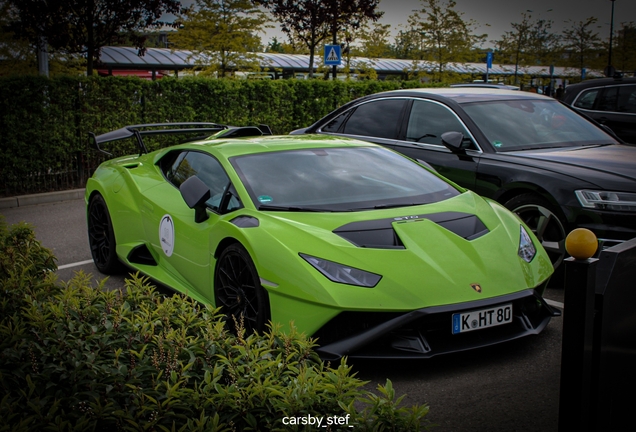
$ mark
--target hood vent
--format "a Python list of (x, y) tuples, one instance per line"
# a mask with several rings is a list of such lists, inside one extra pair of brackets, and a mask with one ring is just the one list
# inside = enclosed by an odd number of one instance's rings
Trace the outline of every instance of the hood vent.
[(350, 224), (332, 231), (338, 235), (347, 240), (358, 247), (382, 249), (404, 249), (404, 246), (392, 227), (382, 229), (356, 230), (342, 230), (342, 228), (346, 228), (354, 224)]
[(358, 247), (388, 249), (404, 249), (404, 245), (393, 228), (393, 223), (407, 223), (407, 222), (427, 219), (437, 224), (463, 238), (470, 241), (482, 236), (490, 231), (477, 216), (471, 214), (456, 212), (445, 212), (441, 213), (408, 216), (350, 223), (336, 229), (334, 233), (347, 240)]

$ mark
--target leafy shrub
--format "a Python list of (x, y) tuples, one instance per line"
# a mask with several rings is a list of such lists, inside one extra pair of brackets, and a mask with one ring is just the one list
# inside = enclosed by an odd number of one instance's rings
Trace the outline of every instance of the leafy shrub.
[[(390, 382), (378, 388), (377, 395), (362, 388), (366, 383), (356, 378), (344, 360), (334, 368), (322, 363), (313, 350), (314, 342), (294, 331), (284, 334), (275, 326), (262, 335), (229, 334), (216, 311), (184, 296), (163, 297), (140, 276), (133, 276), (120, 291), (105, 291), (102, 286), (91, 287), (91, 276), (80, 272), (69, 283), (58, 284), (51, 272), (55, 267), (53, 254), (38, 243), (28, 225), (18, 225), (10, 230), (0, 223), (0, 431), (140, 430), (171, 431), (316, 430), (301, 424), (292, 427), (283, 422), (284, 417), (322, 418), (325, 424), (328, 416), (340, 416), (357, 430), (418, 430), (426, 428), (427, 406), (400, 407)], [(324, 430), (339, 430), (334, 426)]]
[[(176, 122), (213, 122), (241, 126), (267, 123), (276, 134), (285, 134), (294, 129), (308, 126), (337, 107), (360, 96), (381, 91), (422, 86), (418, 81), (379, 81), (269, 80), (240, 80), (193, 77), (180, 79), (166, 78), (156, 81), (146, 81), (135, 78), (117, 77), (59, 77), (51, 79), (42, 76), (0, 77), (0, 129), (2, 133), (3, 156), (0, 160), (0, 195), (15, 195), (83, 187), (88, 177), (105, 157), (89, 147), (88, 132), (100, 134), (133, 124)], [(132, 139), (108, 144), (108, 151), (115, 155), (134, 154), (138, 149)], [(160, 140), (148, 139), (150, 150), (178, 142), (174, 135)]]

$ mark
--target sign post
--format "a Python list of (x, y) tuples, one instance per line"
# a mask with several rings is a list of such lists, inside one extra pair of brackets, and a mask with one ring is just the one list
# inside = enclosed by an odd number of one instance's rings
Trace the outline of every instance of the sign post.
[(492, 51), (488, 51), (487, 54), (487, 63), (486, 80), (486, 84), (490, 83), (489, 82), (489, 71), (492, 67), (493, 54)]
[[(341, 65), (342, 61), (342, 55), (341, 46), (337, 44), (331, 45), (324, 45), (324, 66), (333, 66), (335, 70), (335, 68)], [(336, 78), (334, 72), (334, 79)]]

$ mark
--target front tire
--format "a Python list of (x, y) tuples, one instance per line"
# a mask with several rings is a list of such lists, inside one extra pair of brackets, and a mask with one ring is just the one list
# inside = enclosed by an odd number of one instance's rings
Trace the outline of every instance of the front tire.
[(546, 200), (534, 194), (523, 194), (509, 200), (505, 203), (505, 207), (518, 215), (521, 219), (532, 231), (536, 236), (548, 254), (555, 270), (558, 268), (566, 255), (565, 243), (566, 235), (564, 224), (558, 216), (556, 212)]
[(235, 243), (223, 250), (217, 262), (215, 271), (214, 286), (216, 306), (221, 308), (221, 312), (226, 315), (226, 323), (229, 329), (235, 333), (242, 327), (247, 335), (257, 332), (262, 332), (270, 318), (269, 303), (267, 293), (262, 287), (254, 264), (249, 254), (242, 245)]
[(90, 199), (88, 209), (88, 229), (89, 243), (92, 256), (95, 265), (100, 272), (109, 275), (120, 273), (123, 267), (116, 254), (116, 242), (112, 223), (105, 200), (101, 195), (97, 194)]

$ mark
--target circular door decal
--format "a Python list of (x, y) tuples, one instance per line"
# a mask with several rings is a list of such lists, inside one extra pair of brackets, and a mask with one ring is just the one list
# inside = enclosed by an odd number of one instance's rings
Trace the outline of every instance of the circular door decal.
[(174, 232), (174, 226), (173, 221), (170, 215), (166, 214), (166, 215), (162, 217), (160, 224), (159, 231), (160, 242), (164, 253), (165, 253), (168, 258), (172, 255), (174, 247), (174, 241), (175, 237)]

